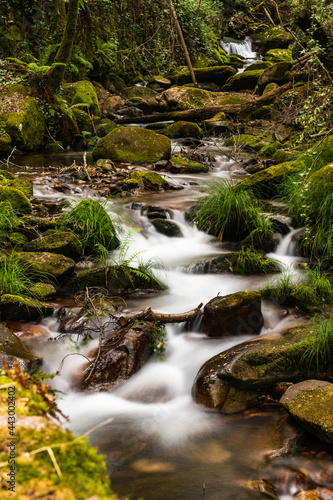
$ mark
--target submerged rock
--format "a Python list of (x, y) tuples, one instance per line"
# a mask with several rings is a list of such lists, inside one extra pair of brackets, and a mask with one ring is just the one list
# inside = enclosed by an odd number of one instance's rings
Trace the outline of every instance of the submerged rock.
[(78, 390), (85, 390), (92, 392), (111, 390), (123, 382), (127, 380), (143, 366), (148, 360), (153, 351), (152, 344), (152, 340), (154, 333), (154, 325), (148, 322), (138, 321), (135, 324), (112, 333), (103, 341), (99, 358), (96, 367), (91, 376), (87, 379), (91, 369), (90, 364), (85, 368), (79, 379), (75, 384), (74, 388)]
[(261, 297), (259, 292), (255, 292), (243, 291), (221, 297), (216, 297), (211, 300), (205, 305), (202, 326), (203, 333), (210, 337), (232, 336), (239, 335), (247, 335), (259, 333), (264, 323), (261, 308)]
[(118, 127), (98, 141), (92, 152), (94, 160), (101, 158), (110, 159), (114, 161), (137, 162), (154, 162), (165, 159), (169, 159), (171, 150), (171, 143), (169, 138), (149, 130), (138, 127)]
[(293, 385), (287, 389), (280, 401), (295, 420), (305, 429), (323, 441), (333, 444), (333, 423), (332, 419), (333, 409), (333, 384), (326, 381), (318, 380), (307, 380)]

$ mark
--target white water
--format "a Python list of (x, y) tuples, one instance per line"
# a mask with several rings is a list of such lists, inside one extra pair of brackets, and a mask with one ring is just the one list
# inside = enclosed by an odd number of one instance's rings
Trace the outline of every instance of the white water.
[(257, 53), (252, 50), (252, 42), (250, 37), (246, 37), (244, 41), (225, 41), (222, 39), (220, 43), (222, 47), (229, 55), (232, 54), (240, 55), (246, 59), (254, 59), (257, 57)]
[[(70, 417), (69, 425), (76, 434), (81, 434), (98, 425), (105, 423), (91, 434), (91, 440), (107, 457), (107, 465), (117, 491), (124, 495), (131, 494), (136, 498), (142, 495), (147, 500), (176, 500), (202, 497), (202, 483), (210, 485), (210, 498), (216, 500), (238, 498), (232, 489), (240, 478), (252, 477), (262, 460), (271, 423), (253, 420), (250, 424), (236, 418), (230, 422), (227, 418), (201, 409), (192, 401), (191, 388), (197, 372), (203, 363), (216, 354), (248, 338), (246, 335), (233, 338), (209, 339), (197, 331), (182, 333), (182, 325), (174, 326), (168, 325), (165, 362), (152, 360), (125, 384), (112, 393), (105, 392), (90, 395), (70, 392), (71, 379), (85, 361), (79, 355), (66, 358), (60, 377), (55, 379), (55, 386), (65, 393), (60, 402), (61, 410)], [(199, 231), (185, 222), (181, 207), (194, 193), (189, 189), (174, 193), (168, 203), (167, 193), (150, 195), (149, 203), (174, 208), (170, 214), (182, 229), (184, 238), (169, 238), (156, 232), (149, 220), (138, 211), (120, 207), (124, 227), (138, 227), (141, 231), (134, 231), (127, 257), (139, 251), (148, 250), (143, 259), (151, 257), (160, 259), (167, 269), (157, 275), (168, 287), (167, 291), (154, 296), (127, 300), (128, 307), (132, 310), (141, 309), (148, 305), (155, 310), (165, 312), (182, 312), (194, 308), (201, 302), (205, 303), (217, 295), (224, 295), (245, 289), (250, 290), (262, 288), (267, 280), (263, 277), (187, 273), (183, 267), (202, 258), (215, 256), (226, 251), (215, 238)], [(77, 351), (77, 346), (70, 342), (58, 342), (50, 341), (44, 350), (44, 371), (55, 372), (66, 354)], [(278, 310), (265, 306), (265, 331), (271, 331), (281, 324)], [(58, 325), (54, 318), (47, 318), (43, 323), (51, 338), (56, 336)], [(229, 175), (226, 169), (231, 162), (218, 158), (214, 175)], [(43, 184), (35, 187), (35, 195), (53, 197)], [(274, 255), (283, 260), (285, 241), (291, 238), (287, 234)], [(97, 343), (95, 339), (89, 347), (80, 349), (84, 355)], [(222, 496), (226, 483), (231, 490)], [(247, 438), (248, 431), (253, 436), (250, 444)], [(83, 192), (78, 198), (86, 196)]]

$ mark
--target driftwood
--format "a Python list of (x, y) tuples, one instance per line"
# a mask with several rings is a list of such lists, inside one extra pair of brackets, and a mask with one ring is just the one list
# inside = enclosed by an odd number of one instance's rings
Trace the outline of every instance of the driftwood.
[(200, 303), (196, 308), (190, 311), (183, 313), (176, 314), (172, 314), (160, 313), (152, 311), (150, 307), (146, 307), (144, 310), (132, 313), (127, 314), (123, 316), (118, 319), (118, 323), (123, 327), (137, 320), (152, 321), (158, 321), (162, 323), (169, 323), (189, 321), (193, 321), (200, 312), (200, 310), (204, 303)]
[[(217, 114), (222, 112), (232, 116), (238, 116), (245, 115), (254, 111), (259, 108), (272, 102), (283, 93), (292, 88), (292, 82), (288, 82), (274, 90), (244, 103), (238, 104), (232, 104), (216, 106), (210, 106), (181, 111), (174, 111), (137, 117), (135, 119), (135, 123), (148, 123), (171, 120), (177, 121), (178, 120), (194, 120), (211, 118)], [(133, 117), (125, 117), (117, 119), (117, 123), (133, 123)]]

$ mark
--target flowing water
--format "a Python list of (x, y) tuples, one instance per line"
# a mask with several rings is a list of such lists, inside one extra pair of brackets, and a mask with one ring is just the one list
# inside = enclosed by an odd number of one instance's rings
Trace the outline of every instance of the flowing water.
[[(250, 337), (246, 334), (233, 338), (213, 339), (204, 337), (198, 324), (189, 332), (183, 332), (183, 325), (167, 325), (165, 361), (152, 360), (125, 384), (111, 393), (84, 394), (71, 392), (71, 380), (85, 361), (79, 356), (70, 356), (65, 360), (60, 377), (55, 378), (55, 386), (64, 393), (60, 401), (61, 410), (71, 418), (67, 425), (78, 435), (94, 429), (90, 435), (91, 442), (105, 455), (113, 489), (120, 494), (136, 499), (142, 496), (145, 500), (222, 499), (245, 499), (260, 498), (260, 494), (242, 489), (239, 482), (262, 477), (265, 458), (271, 451), (275, 426), (283, 413), (277, 406), (266, 407), (265, 411), (254, 411), (239, 415), (227, 416), (198, 407), (192, 400), (191, 389), (196, 374), (203, 363), (216, 354)], [(216, 256), (229, 250), (228, 244), (221, 245), (216, 239), (188, 224), (184, 218), (184, 210), (193, 203), (196, 193), (193, 183), (200, 183), (203, 176), (195, 175), (170, 176), (171, 179), (184, 187), (181, 191), (141, 195), (135, 199), (121, 199), (109, 204), (108, 209), (121, 217), (123, 236), (130, 230), (131, 238), (127, 256), (143, 251), (143, 257), (160, 259), (166, 270), (158, 272), (158, 276), (168, 287), (166, 291), (152, 296), (127, 299), (127, 307), (131, 310), (140, 310), (148, 305), (155, 311), (174, 313), (190, 310), (218, 295), (222, 296), (242, 290), (254, 290), (262, 288), (266, 284), (267, 277), (202, 274), (198, 260)], [(133, 201), (168, 208), (169, 215), (182, 228), (183, 238), (170, 238), (158, 233), (143, 212), (131, 208)], [(44, 371), (56, 372), (64, 356), (77, 350), (77, 343), (70, 341), (49, 341), (43, 346)], [(286, 326), (293, 318), (288, 316), (282, 320), (282, 308), (262, 304), (265, 320), (263, 332), (269, 332)], [(282, 267), (296, 261), (289, 244), (293, 240), (292, 233), (283, 238), (273, 257), (281, 261)], [(209, 178), (229, 177), (234, 162), (218, 154)], [(51, 192), (43, 174), (38, 176), (34, 186), (34, 195), (40, 198), (59, 198), (59, 193)], [(44, 319), (42, 325), (50, 339), (57, 337), (59, 324), (54, 317)], [(98, 195), (81, 187), (81, 191), (68, 197), (79, 199)], [(88, 347), (81, 347), (81, 353), (86, 353), (98, 342), (94, 339)], [(245, 175), (241, 170), (233, 169), (234, 177)], [(38, 167), (39, 175), (44, 163), (44, 159)]]

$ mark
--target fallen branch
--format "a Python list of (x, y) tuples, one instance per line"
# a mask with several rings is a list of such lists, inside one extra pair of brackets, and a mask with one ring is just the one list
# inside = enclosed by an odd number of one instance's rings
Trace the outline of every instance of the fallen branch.
[[(181, 111), (174, 111), (143, 116), (135, 118), (136, 123), (148, 123), (172, 120), (185, 120), (187, 121), (210, 118), (221, 112), (225, 113), (231, 116), (236, 116), (245, 115), (254, 111), (259, 108), (272, 102), (283, 93), (292, 88), (292, 82), (289, 82), (263, 95), (241, 104), (232, 104), (216, 106), (209, 106)], [(116, 121), (119, 123), (129, 123), (133, 122), (133, 117), (122, 117)]]
[(172, 314), (160, 313), (152, 311), (150, 307), (146, 307), (144, 310), (132, 313), (130, 313), (120, 317), (118, 320), (119, 324), (123, 327), (137, 320), (156, 321), (163, 323), (171, 323), (178, 322), (193, 321), (200, 312), (200, 310), (204, 303), (200, 303), (196, 308), (190, 311), (184, 313)]

